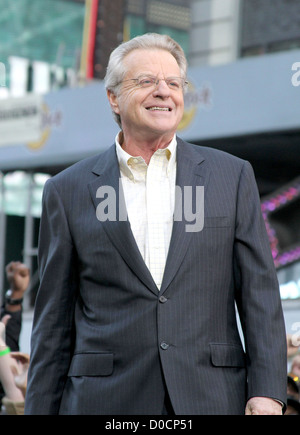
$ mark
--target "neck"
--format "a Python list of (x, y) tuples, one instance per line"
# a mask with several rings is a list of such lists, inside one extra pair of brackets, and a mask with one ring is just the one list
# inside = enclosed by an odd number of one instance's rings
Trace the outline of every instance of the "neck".
[(149, 164), (151, 158), (154, 153), (159, 149), (163, 149), (167, 147), (173, 139), (174, 135), (164, 137), (161, 136), (157, 138), (153, 138), (148, 140), (144, 139), (140, 140), (136, 140), (132, 137), (128, 137), (124, 132), (120, 132), (119, 141), (121, 146), (127, 153), (134, 157), (141, 156), (145, 160), (146, 164)]

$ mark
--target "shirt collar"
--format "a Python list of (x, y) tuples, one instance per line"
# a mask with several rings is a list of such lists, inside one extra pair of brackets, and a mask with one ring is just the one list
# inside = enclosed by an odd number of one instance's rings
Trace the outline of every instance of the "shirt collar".
[[(122, 147), (119, 139), (122, 132), (119, 132), (116, 137), (115, 140), (117, 157), (119, 162), (120, 171), (129, 178), (133, 180), (134, 176), (128, 164), (129, 160), (133, 157), (125, 151)], [(176, 133), (172, 140), (166, 148), (157, 150), (156, 153), (159, 154), (164, 154), (165, 151), (167, 157), (169, 161), (168, 164), (168, 168), (175, 164), (176, 160), (176, 154), (177, 142)], [(144, 163), (144, 159), (140, 156), (136, 157), (135, 158)]]

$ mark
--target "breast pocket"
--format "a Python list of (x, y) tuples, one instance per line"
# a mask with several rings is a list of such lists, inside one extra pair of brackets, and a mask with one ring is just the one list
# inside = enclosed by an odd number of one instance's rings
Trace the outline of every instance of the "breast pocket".
[(98, 353), (88, 352), (86, 353), (78, 353), (73, 356), (68, 374), (69, 377), (90, 376), (108, 376), (112, 374), (113, 370), (113, 353)]
[(210, 343), (211, 361), (214, 367), (245, 367), (245, 354), (242, 347), (238, 345), (233, 344), (221, 343)]
[(204, 220), (204, 229), (207, 228), (215, 228), (230, 227), (230, 222), (229, 217), (225, 216), (217, 216), (213, 217), (205, 217)]

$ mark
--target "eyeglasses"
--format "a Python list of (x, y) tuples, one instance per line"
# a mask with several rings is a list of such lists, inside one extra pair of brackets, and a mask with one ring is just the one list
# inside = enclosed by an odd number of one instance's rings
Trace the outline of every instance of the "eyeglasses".
[(151, 76), (141, 76), (141, 77), (134, 79), (128, 79), (121, 82), (121, 83), (131, 81), (135, 82), (138, 87), (144, 88), (157, 87), (159, 84), (161, 80), (165, 81), (167, 85), (170, 89), (175, 90), (183, 89), (188, 83), (186, 80), (180, 77), (172, 77), (164, 79), (159, 79), (155, 77)]

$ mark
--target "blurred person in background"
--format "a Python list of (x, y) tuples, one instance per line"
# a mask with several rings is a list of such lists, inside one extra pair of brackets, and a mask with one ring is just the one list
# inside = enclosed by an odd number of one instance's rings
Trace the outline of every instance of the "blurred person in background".
[(288, 396), (287, 399), (287, 408), (284, 415), (300, 415), (300, 404), (298, 400), (297, 400), (292, 396)]
[[(44, 189), (39, 248), (40, 285), (36, 300), (31, 345), (31, 356), (25, 405), (25, 414), (92, 414), (113, 415), (282, 414), (286, 399), (286, 337), (278, 283), (265, 226), (261, 213), (259, 195), (250, 163), (220, 151), (186, 143), (175, 134), (183, 115), (187, 67), (183, 49), (167, 35), (146, 34), (120, 45), (111, 55), (105, 81), (110, 106), (121, 130), (112, 146), (103, 154), (83, 160), (47, 181)], [(199, 214), (204, 213), (204, 228), (185, 214), (188, 205)], [(244, 352), (237, 325), (235, 303), (238, 307), (246, 345)], [(204, 210), (198, 197), (194, 200), (200, 185), (205, 191)], [(194, 196), (178, 196), (186, 187), (194, 188)]]
[(2, 404), (2, 413), (11, 415), (18, 414), (24, 414), (24, 403), (27, 381), (27, 375), (29, 360), (29, 355), (25, 353), (19, 352), (20, 348), (19, 344), (20, 334), (22, 326), (22, 306), (24, 294), (29, 287), (30, 279), (30, 272), (28, 267), (24, 263), (14, 261), (6, 265), (6, 275), (10, 288), (6, 293), (4, 303), (1, 308), (0, 325), (0, 400)]
[(288, 375), (287, 380), (287, 407), (284, 415), (299, 415), (300, 413), (300, 404), (299, 400), (300, 398), (298, 385), (292, 377)]
[(291, 362), (290, 371), (290, 375), (297, 383), (299, 386), (300, 380), (300, 354), (296, 354), (292, 359)]
[(288, 375), (287, 386), (287, 394), (288, 396), (292, 396), (297, 400), (299, 401), (300, 397), (299, 392), (299, 387), (298, 385), (291, 376)]
[(29, 362), (29, 355), (21, 352), (11, 352), (11, 349), (7, 345), (5, 338), (6, 334), (5, 333), (6, 327), (10, 320), (8, 314), (0, 320), (0, 380), (4, 395), (1, 400), (2, 404), (0, 407), (0, 413), (7, 415), (24, 415), (24, 407), (27, 384), (27, 377)]
[(19, 351), (19, 341), (22, 325), (22, 306), (24, 294), (29, 287), (30, 279), (30, 269), (24, 264), (17, 261), (13, 261), (6, 265), (6, 276), (10, 286), (5, 295), (5, 301), (1, 308), (0, 320), (6, 315), (10, 315), (10, 321), (7, 326), (6, 331), (6, 342), (12, 351)]
[(287, 334), (287, 355), (289, 359), (295, 356), (299, 351), (299, 346), (300, 346), (298, 334), (297, 335), (291, 334)]

